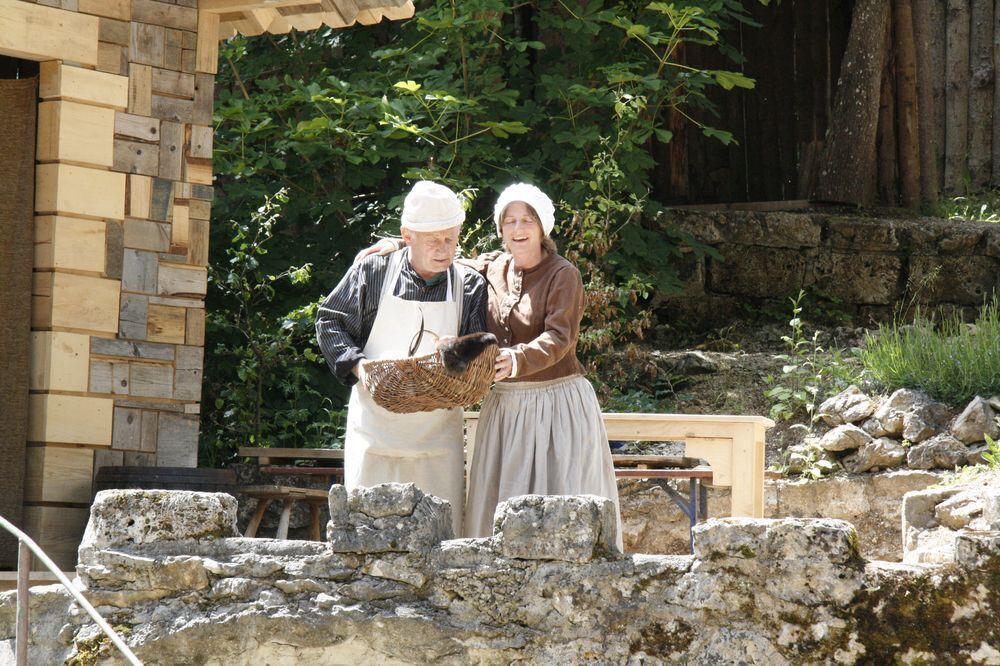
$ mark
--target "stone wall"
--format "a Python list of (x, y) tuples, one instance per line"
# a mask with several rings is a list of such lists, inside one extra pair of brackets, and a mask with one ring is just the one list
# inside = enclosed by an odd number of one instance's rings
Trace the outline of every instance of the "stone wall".
[(839, 300), (842, 308), (861, 322), (890, 320), (898, 303), (907, 296), (907, 283), (918, 283), (936, 270), (939, 278), (923, 289), (920, 297), (929, 304), (973, 308), (1000, 287), (1000, 224), (952, 221), (934, 218), (890, 219), (809, 213), (783, 213), (672, 211), (669, 218), (702, 242), (714, 248), (724, 260), (686, 255), (680, 268), (685, 287), (682, 295), (657, 302), (661, 322), (681, 319), (691, 326), (714, 326), (747, 314), (743, 306), (773, 304), (787, 310), (787, 297), (808, 288)]
[[(866, 561), (859, 555), (852, 525), (830, 519), (716, 519), (697, 527), (693, 556), (622, 556), (613, 550), (610, 502), (593, 496), (517, 498), (501, 506), (492, 538), (449, 540), (450, 507), (410, 486), (388, 485), (348, 493), (336, 485), (331, 493), (328, 543), (235, 538), (235, 501), (224, 495), (154, 491), (107, 491), (98, 495), (81, 549), (78, 576), (90, 599), (109, 615), (145, 664), (317, 664), (479, 664), (834, 663), (998, 663), (1000, 655), (1000, 533), (967, 531), (957, 536), (953, 562), (935, 567), (914, 567)], [(56, 587), (33, 589), (31, 662), (125, 663)], [(14, 596), (0, 594), (0, 662), (13, 651)]]

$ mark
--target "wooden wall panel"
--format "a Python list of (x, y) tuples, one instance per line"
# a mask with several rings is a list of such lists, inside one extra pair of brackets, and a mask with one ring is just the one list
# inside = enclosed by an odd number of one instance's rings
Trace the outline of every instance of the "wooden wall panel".
[(32, 394), (29, 399), (29, 422), (28, 441), (33, 442), (51, 442), (100, 446), (110, 446), (112, 434), (112, 422), (114, 402), (112, 398), (104, 398), (47, 394)]
[[(77, 560), (77, 550), (82, 539), (89, 517), (89, 508), (76, 508), (48, 506), (26, 506), (24, 510), (25, 529), (29, 533), (63, 571), (71, 571), (75, 568)], [(35, 569), (45, 568), (36, 562)]]
[[(125, 174), (116, 173), (79, 166), (63, 164), (40, 164), (36, 170), (36, 194), (35, 203), (36, 213), (58, 213), (119, 220), (124, 219), (125, 197)], [(102, 196), (95, 196), (94, 192), (101, 192)]]
[(114, 109), (68, 101), (46, 101), (38, 105), (38, 127), (36, 157), (38, 161), (68, 161), (108, 167), (113, 164)]
[(107, 224), (101, 221), (61, 216), (35, 216), (34, 263), (35, 269), (68, 269), (101, 273), (105, 267), (106, 232)]
[(34, 446), (27, 449), (24, 493), (26, 502), (54, 502), (87, 504), (91, 501), (94, 455), (94, 449), (74, 447)]
[(67, 60), (96, 66), (98, 61), (98, 18), (79, 13), (70, 12), (16, 0), (0, 0), (0, 51), (12, 56), (36, 61)]
[(128, 77), (115, 75), (63, 64), (57, 61), (41, 62), (40, 69), (39, 95), (43, 100), (52, 99), (60, 99), (123, 110), (128, 106)]
[(52, 390), (85, 392), (88, 388), (89, 354), (89, 335), (50, 331), (36, 331), (31, 334), (30, 350), (31, 356), (30, 389), (34, 391)]
[(119, 298), (121, 286), (121, 281), (66, 273), (35, 273), (33, 283), (33, 298), (32, 327), (37, 328), (66, 328), (109, 333), (118, 333)]

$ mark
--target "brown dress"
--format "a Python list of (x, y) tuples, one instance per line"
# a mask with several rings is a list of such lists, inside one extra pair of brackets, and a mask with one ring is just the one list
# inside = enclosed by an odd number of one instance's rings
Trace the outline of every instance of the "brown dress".
[[(618, 496), (608, 441), (597, 398), (575, 354), (584, 304), (584, 289), (578, 269), (559, 255), (546, 255), (540, 264), (526, 271), (514, 267), (511, 254), (503, 254), (491, 260), (467, 262), (486, 276), (489, 290), (488, 330), (498, 337), (501, 347), (511, 349), (516, 369), (514, 377), (496, 384), (483, 402), (470, 469), (465, 537), (491, 536), (496, 505), (511, 497), (528, 494), (562, 495), (593, 494), (609, 498), (618, 512)], [(620, 516), (616, 538), (621, 548)]]

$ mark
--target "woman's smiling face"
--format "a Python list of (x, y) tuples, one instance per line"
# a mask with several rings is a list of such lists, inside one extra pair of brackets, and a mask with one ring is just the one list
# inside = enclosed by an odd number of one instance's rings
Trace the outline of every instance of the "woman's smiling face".
[(539, 219), (530, 206), (523, 202), (513, 202), (505, 208), (501, 220), (501, 230), (503, 242), (508, 251), (514, 254), (536, 251), (540, 251), (543, 234)]

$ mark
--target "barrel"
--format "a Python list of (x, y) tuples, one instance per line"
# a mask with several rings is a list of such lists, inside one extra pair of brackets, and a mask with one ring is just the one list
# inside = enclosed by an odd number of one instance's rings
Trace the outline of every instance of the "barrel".
[(102, 466), (98, 470), (94, 483), (94, 491), (113, 489), (156, 489), (235, 493), (237, 480), (234, 471), (226, 469), (172, 467)]

